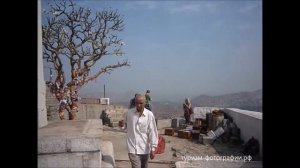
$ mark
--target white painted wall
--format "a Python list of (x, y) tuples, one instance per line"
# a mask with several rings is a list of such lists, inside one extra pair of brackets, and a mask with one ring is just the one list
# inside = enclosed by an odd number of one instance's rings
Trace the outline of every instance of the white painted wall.
[(226, 108), (228, 109), (223, 109), (225, 113), (232, 117), (234, 123), (236, 123), (237, 127), (240, 128), (241, 134), (241, 139), (244, 140), (245, 144), (252, 136), (255, 138), (259, 141), (260, 149), (260, 156), (262, 156), (262, 131), (262, 113), (260, 112), (256, 112), (252, 111), (242, 110), (234, 108)]
[(44, 79), (43, 70), (42, 48), (42, 32), (41, 13), (41, 0), (38, 0), (38, 68), (38, 75), (38, 99), (38, 128), (45, 126), (48, 122), (47, 123), (47, 118), (46, 99), (45, 100), (46, 93), (46, 87)]

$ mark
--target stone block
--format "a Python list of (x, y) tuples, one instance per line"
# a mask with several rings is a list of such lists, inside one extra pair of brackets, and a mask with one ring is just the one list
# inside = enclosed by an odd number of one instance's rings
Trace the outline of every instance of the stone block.
[(201, 130), (192, 130), (191, 133), (192, 139), (198, 140), (199, 139), (200, 131)]
[(175, 119), (172, 119), (171, 123), (171, 127), (174, 128), (180, 127), (179, 126), (179, 119), (177, 118), (173, 118)]
[(173, 121), (171, 119), (167, 119), (157, 120), (156, 118), (157, 125), (157, 129), (161, 129), (171, 127), (171, 122)]
[(179, 119), (178, 123), (179, 121), (179, 127), (182, 127), (186, 125), (186, 120), (182, 118), (183, 119)]
[(103, 131), (102, 126), (102, 121), (99, 119), (92, 119), (90, 120), (77, 120), (71, 121), (67, 120), (61, 121), (55, 121), (50, 123), (45, 127), (38, 130), (38, 154), (61, 153), (67, 152), (84, 151), (95, 151), (100, 150), (99, 144), (101, 132)]
[(71, 168), (86, 167), (94, 168), (95, 167), (101, 167), (101, 153), (102, 152), (99, 151), (95, 152), (88, 152), (70, 153), (52, 154), (42, 155), (38, 155), (38, 167), (41, 168), (58, 168), (67, 167)]
[(181, 138), (190, 139), (191, 137), (191, 131), (183, 130), (179, 130), (178, 133), (178, 137)]
[(203, 140), (203, 144), (206, 144), (204, 145), (209, 144), (213, 144), (213, 143), (215, 139), (212, 137), (208, 136), (204, 136), (202, 138)]
[(100, 138), (98, 137), (71, 137), (51, 136), (46, 136), (44, 137), (40, 137), (38, 140), (38, 154), (62, 153), (69, 152), (92, 151), (99, 151), (100, 149), (99, 144)]
[(116, 122), (112, 122), (112, 127), (119, 127), (119, 122), (117, 120)]
[(103, 163), (102, 165), (104, 168), (115, 167), (115, 163), (114, 154), (113, 146), (112, 142), (108, 141), (104, 141), (100, 143), (100, 146), (102, 155), (102, 159)]
[(172, 136), (174, 136), (174, 129), (172, 128), (166, 128), (165, 131), (165, 135)]
[(67, 152), (67, 144), (66, 139), (65, 137), (57, 136), (52, 136), (50, 137), (40, 137), (38, 140), (38, 154), (53, 153), (62, 153)]
[(211, 130), (209, 132), (208, 130), (207, 136), (213, 138), (211, 139), (216, 139), (216, 137), (215, 133)]
[(99, 144), (100, 138), (94, 138), (86, 137), (84, 138), (75, 138), (67, 139), (67, 150), (71, 152), (77, 152), (92, 151), (96, 151), (100, 150), (100, 148)]

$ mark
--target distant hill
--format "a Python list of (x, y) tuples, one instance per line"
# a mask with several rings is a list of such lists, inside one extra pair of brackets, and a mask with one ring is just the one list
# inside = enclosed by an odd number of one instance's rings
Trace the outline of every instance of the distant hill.
[(206, 106), (210, 107), (211, 106), (229, 108), (237, 108), (247, 110), (262, 112), (262, 90), (255, 90), (257, 91), (249, 92), (241, 92), (217, 96), (210, 96), (202, 95), (191, 99), (193, 106)]
[[(153, 102), (152, 103), (152, 110), (155, 116), (155, 118), (160, 119), (165, 119), (179, 117), (179, 116), (183, 116), (183, 113), (181, 104), (177, 103), (169, 102), (159, 102), (155, 101)], [(129, 103), (127, 102), (119, 102), (117, 103), (113, 103), (117, 105), (123, 105), (121, 106), (128, 107), (129, 105)]]
[[(213, 96), (201, 95), (191, 99), (192, 104), (195, 108), (197, 106), (208, 107), (217, 107), (232, 108), (236, 108), (253, 111), (262, 112), (262, 90), (258, 90), (251, 92), (240, 92), (236, 93), (217, 96)], [(153, 107), (152, 111), (154, 112), (156, 118), (161, 119), (176, 117), (183, 116), (182, 102), (179, 103), (167, 101), (154, 101), (152, 103)], [(125, 94), (119, 94), (110, 92), (108, 96), (110, 99), (111, 104), (121, 105), (125, 107), (125, 108), (129, 106), (129, 101), (133, 96), (135, 92), (129, 92)], [(103, 96), (103, 93), (99, 92), (92, 93), (84, 94), (79, 95), (82, 97), (99, 98)]]
[[(201, 95), (196, 97), (192, 99), (191, 100), (193, 107), (213, 107), (234, 108), (238, 108), (244, 110), (248, 110), (253, 111), (262, 112), (262, 90), (255, 90), (257, 91), (249, 92), (240, 92), (236, 93), (217, 96), (211, 96)], [(182, 103), (166, 102), (153, 102), (153, 111), (156, 117), (161, 119), (168, 118), (178, 117), (183, 115)]]

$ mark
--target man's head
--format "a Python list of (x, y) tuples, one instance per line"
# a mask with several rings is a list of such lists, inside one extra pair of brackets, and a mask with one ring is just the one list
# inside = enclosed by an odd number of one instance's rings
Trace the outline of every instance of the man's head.
[(146, 93), (150, 93), (150, 90), (147, 90)]
[(143, 112), (145, 105), (145, 97), (143, 95), (139, 94), (138, 93), (135, 97), (135, 100), (136, 110), (141, 113), (142, 112)]

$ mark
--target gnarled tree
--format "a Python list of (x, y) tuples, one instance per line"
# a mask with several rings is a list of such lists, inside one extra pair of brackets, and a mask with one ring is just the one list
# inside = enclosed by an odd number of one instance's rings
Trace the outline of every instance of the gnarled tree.
[[(75, 3), (71, 1), (59, 1), (50, 5), (49, 10), (43, 10), (43, 14), (45, 17), (46, 22), (42, 25), (43, 47), (43, 58), (52, 65), (56, 73), (56, 78), (54, 82), (50, 81), (46, 82), (50, 88), (51, 92), (55, 94), (57, 99), (60, 103), (58, 114), (62, 121), (64, 118), (64, 110), (68, 111), (70, 120), (77, 119), (76, 114), (78, 106), (78, 92), (82, 86), (95, 79), (103, 73), (109, 73), (116, 68), (124, 66), (129, 66), (129, 63), (125, 60), (112, 65), (108, 65), (101, 67), (96, 67), (95, 63), (101, 60), (101, 58), (108, 56), (122, 56), (123, 52), (121, 50), (124, 43), (116, 34), (124, 29), (123, 19), (117, 11), (109, 10), (98, 11), (93, 14), (89, 8), (77, 7)], [(95, 74), (91, 74), (91, 67), (96, 68)], [(70, 74), (69, 78), (65, 78), (67, 74)], [(69, 72), (67, 70), (66, 66), (69, 66)]]

